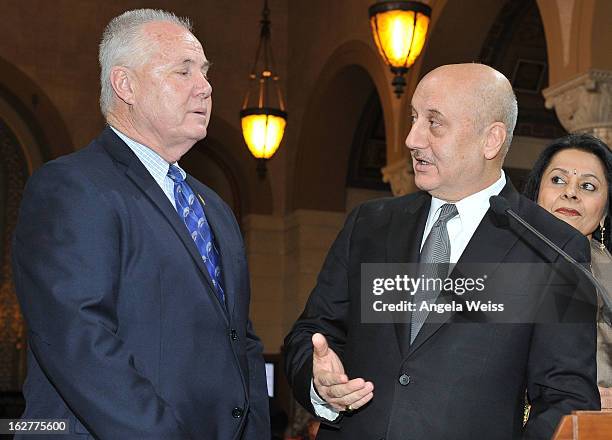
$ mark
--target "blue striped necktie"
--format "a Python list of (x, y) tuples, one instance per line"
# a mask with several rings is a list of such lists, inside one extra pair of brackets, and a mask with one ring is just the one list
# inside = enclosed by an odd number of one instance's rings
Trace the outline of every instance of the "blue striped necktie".
[(193, 191), (185, 181), (179, 169), (174, 165), (170, 165), (168, 172), (168, 176), (173, 180), (174, 184), (175, 205), (177, 212), (185, 224), (200, 254), (210, 276), (217, 295), (222, 304), (224, 304), (224, 292), (222, 278), (220, 255), (218, 251), (212, 231), (206, 217), (202, 206)]

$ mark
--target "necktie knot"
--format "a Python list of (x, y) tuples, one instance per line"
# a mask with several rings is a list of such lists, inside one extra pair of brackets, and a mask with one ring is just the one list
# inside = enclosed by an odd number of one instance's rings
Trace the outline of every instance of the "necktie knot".
[(170, 165), (169, 169), (167, 174), (169, 178), (173, 180), (174, 182), (179, 183), (184, 181), (184, 178), (178, 167), (175, 165)]
[(441, 208), (440, 214), (438, 219), (436, 223), (437, 226), (445, 226), (447, 222), (458, 214), (457, 208), (455, 204), (444, 204)]

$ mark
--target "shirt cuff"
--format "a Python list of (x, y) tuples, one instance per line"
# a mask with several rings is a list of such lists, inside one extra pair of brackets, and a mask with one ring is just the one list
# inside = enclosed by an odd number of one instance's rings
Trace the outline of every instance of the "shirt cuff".
[(332, 406), (320, 397), (315, 390), (313, 381), (311, 380), (310, 394), (311, 402), (313, 406), (316, 415), (329, 421), (335, 421), (339, 416), (340, 412), (332, 407)]

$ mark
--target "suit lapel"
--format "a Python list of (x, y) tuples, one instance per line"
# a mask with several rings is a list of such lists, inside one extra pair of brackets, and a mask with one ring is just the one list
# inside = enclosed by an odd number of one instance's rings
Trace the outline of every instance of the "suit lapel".
[[(514, 245), (519, 237), (505, 226), (489, 208), (481, 221), (449, 277), (453, 279), (475, 276), (470, 266), (476, 263), (485, 263), (490, 276), (503, 260)], [(446, 323), (456, 312), (448, 311), (441, 314), (429, 314), (427, 319), (415, 340), (410, 346), (407, 355), (411, 354), (416, 350)], [(508, 180), (500, 194), (506, 198), (513, 210), (517, 210), (520, 196)], [(442, 291), (436, 303), (450, 303), (457, 298), (452, 291)], [(463, 300), (469, 299), (469, 295), (464, 295)]]
[(221, 207), (211, 199), (209, 199), (199, 190), (200, 186), (197, 181), (188, 175), (186, 181), (192, 189), (197, 195), (204, 211), (208, 222), (212, 230), (221, 258), (221, 266), (225, 292), (225, 297), (228, 311), (232, 316), (235, 303), (236, 295), (236, 279), (232, 275), (237, 256), (233, 252), (234, 247), (230, 241), (234, 234), (230, 227), (230, 223), (224, 219), (224, 215)]
[(107, 151), (117, 160), (127, 166), (126, 175), (149, 199), (158, 209), (162, 215), (166, 219), (185, 247), (208, 284), (208, 289), (205, 289), (212, 298), (220, 313), (227, 319), (225, 308), (219, 301), (207, 269), (202, 261), (202, 258), (185, 225), (164, 193), (145, 167), (131, 150), (107, 126), (102, 136), (103, 143)]
[[(431, 199), (426, 193), (421, 193), (417, 199), (402, 209), (397, 210), (393, 212), (387, 237), (387, 263), (415, 263), (419, 262), (420, 247), (426, 222), (428, 216)], [(410, 327), (411, 313), (407, 313), (407, 321), (394, 324), (396, 334), (401, 354), (405, 355), (406, 351), (410, 344)], [(409, 234), (405, 231), (415, 231)]]

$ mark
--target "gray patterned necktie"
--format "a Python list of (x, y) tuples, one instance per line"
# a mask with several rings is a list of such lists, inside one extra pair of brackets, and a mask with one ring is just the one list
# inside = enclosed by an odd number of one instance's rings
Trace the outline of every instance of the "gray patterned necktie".
[[(444, 280), (448, 274), (451, 247), (447, 227), (447, 222), (458, 214), (457, 206), (453, 204), (444, 204), (441, 208), (439, 218), (434, 224), (429, 234), (426, 239), (421, 252), (420, 263), (426, 263), (422, 265), (420, 273), (424, 275), (426, 279), (439, 278)], [(413, 343), (428, 315), (428, 310), (419, 310), (422, 302), (425, 301), (430, 304), (435, 302), (440, 292), (439, 291), (425, 290), (419, 289), (414, 296), (414, 302), (416, 305), (416, 310), (412, 312), (410, 344)]]

